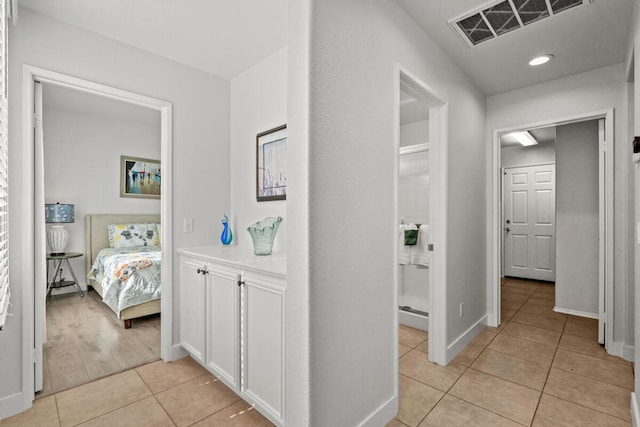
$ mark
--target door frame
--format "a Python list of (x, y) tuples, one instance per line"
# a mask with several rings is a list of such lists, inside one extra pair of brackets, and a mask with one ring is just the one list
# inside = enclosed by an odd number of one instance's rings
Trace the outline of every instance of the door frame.
[(599, 287), (600, 295), (604, 295), (605, 325), (605, 348), (610, 349), (613, 342), (613, 317), (614, 307), (613, 303), (614, 245), (614, 161), (615, 155), (614, 108), (584, 113), (554, 119), (522, 124), (505, 128), (500, 128), (492, 130), (492, 152), (489, 169), (491, 176), (490, 222), (488, 231), (490, 250), (488, 256), (487, 310), (489, 326), (497, 327), (500, 323), (500, 290), (502, 239), (501, 174), (501, 155), (500, 138), (502, 134), (523, 130), (556, 126), (585, 121), (604, 119), (605, 123), (605, 139), (606, 153), (604, 177), (604, 219), (601, 214), (599, 220), (604, 231), (604, 245), (601, 245), (600, 254), (604, 272), (600, 272), (601, 279)]
[(172, 303), (173, 287), (172, 283), (173, 271), (171, 260), (173, 251), (172, 232), (172, 104), (169, 102), (64, 74), (25, 64), (22, 73), (22, 99), (23, 103), (22, 122), (24, 153), (22, 160), (24, 188), (23, 207), (26, 217), (23, 224), (21, 237), (24, 241), (22, 274), (25, 280), (22, 287), (23, 314), (23, 358), (22, 373), (25, 409), (31, 407), (34, 398), (35, 364), (38, 360), (42, 365), (42, 354), (38, 352), (36, 344), (42, 344), (46, 293), (45, 287), (37, 284), (42, 283), (42, 278), (46, 277), (46, 262), (36, 262), (36, 249), (46, 248), (44, 228), (36, 226), (36, 208), (34, 200), (37, 191), (43, 191), (42, 184), (36, 179), (35, 160), (34, 115), (35, 99), (34, 101), (35, 81), (63, 87), (152, 109), (160, 113), (161, 158), (164, 180), (161, 190), (162, 247), (161, 252), (162, 259), (170, 261), (162, 263), (161, 272), (162, 276), (161, 291), (165, 297), (161, 299), (161, 358), (166, 361), (176, 358), (172, 351), (173, 321)]
[(429, 271), (429, 325), (428, 356), (430, 361), (443, 365), (447, 364), (447, 334), (446, 291), (447, 193), (448, 125), (448, 103), (430, 87), (401, 64), (396, 62), (394, 77), (394, 214), (393, 232), (394, 236), (394, 260), (393, 306), (395, 367), (396, 394), (398, 389), (397, 377), (398, 367), (398, 300), (399, 278), (398, 253), (399, 226), (398, 197), (400, 134), (400, 88), (403, 87), (429, 108), (429, 134), (431, 189), (430, 205), (431, 209), (430, 239), (435, 249), (432, 253)]

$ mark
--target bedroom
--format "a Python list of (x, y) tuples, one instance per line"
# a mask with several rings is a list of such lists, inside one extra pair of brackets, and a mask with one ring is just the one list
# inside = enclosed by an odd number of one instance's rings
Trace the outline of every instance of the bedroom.
[[(47, 83), (40, 83), (42, 95), (42, 139), (44, 167), (44, 199), (46, 204), (74, 204), (75, 222), (63, 224), (69, 236), (65, 249), (66, 256), (50, 258), (51, 246), (47, 247), (48, 281), (52, 286), (45, 303), (47, 340), (43, 347), (43, 390), (38, 393), (40, 397), (111, 374), (158, 359), (160, 355), (160, 314), (146, 316), (135, 320), (135, 328), (125, 330), (126, 311), (113, 304), (110, 308), (102, 300), (105, 291), (95, 292), (95, 282), (87, 289), (87, 274), (105, 240), (98, 242), (98, 237), (107, 237), (107, 223), (121, 223), (128, 214), (140, 221), (135, 214), (155, 215), (160, 220), (160, 197), (134, 197), (121, 193), (122, 170), (121, 157), (153, 159), (160, 159), (160, 117), (158, 111)], [(159, 268), (155, 268), (158, 275), (147, 282), (152, 289), (144, 299), (155, 299), (159, 310)], [(114, 218), (94, 214), (122, 214)], [(83, 294), (73, 283), (76, 277)], [(45, 224), (48, 231), (55, 224)]]

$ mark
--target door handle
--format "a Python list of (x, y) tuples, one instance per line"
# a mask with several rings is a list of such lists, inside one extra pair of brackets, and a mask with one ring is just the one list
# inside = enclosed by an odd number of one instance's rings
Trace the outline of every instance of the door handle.
[(507, 224), (511, 224), (511, 220), (507, 219), (506, 222)]
[(512, 230), (508, 227), (504, 230), (506, 230), (506, 232), (510, 232)]

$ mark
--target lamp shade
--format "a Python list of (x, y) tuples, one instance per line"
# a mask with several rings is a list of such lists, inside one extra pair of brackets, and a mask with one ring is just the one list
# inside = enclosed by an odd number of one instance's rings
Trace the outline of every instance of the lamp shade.
[(74, 204), (63, 204), (57, 203), (55, 204), (45, 204), (45, 223), (74, 223), (75, 219)]

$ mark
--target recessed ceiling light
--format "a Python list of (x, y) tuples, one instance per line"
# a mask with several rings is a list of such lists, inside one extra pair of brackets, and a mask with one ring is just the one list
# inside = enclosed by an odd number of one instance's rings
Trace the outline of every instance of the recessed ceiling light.
[(552, 60), (555, 57), (551, 54), (547, 54), (539, 56), (538, 56), (530, 60), (529, 63), (530, 66), (537, 66), (542, 65)]
[(536, 139), (527, 131), (523, 131), (519, 132), (514, 132), (510, 134), (509, 135), (516, 139), (520, 144), (524, 146), (528, 146), (537, 145), (538, 143)]

